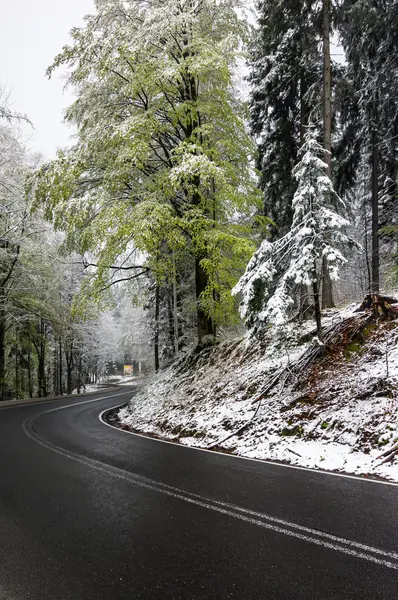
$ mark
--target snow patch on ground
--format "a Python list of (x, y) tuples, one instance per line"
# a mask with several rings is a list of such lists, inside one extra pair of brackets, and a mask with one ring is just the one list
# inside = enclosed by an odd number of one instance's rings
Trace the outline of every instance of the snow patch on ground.
[[(292, 347), (288, 353), (279, 349), (278, 340), (271, 337), (261, 343), (248, 344), (246, 340), (229, 342), (183, 358), (150, 381), (118, 415), (123, 427), (155, 435), (190, 446), (205, 448), (217, 443), (217, 447), (245, 457), (282, 461), (302, 466), (377, 476), (398, 481), (398, 457), (384, 465), (379, 455), (398, 444), (398, 322), (378, 326), (363, 344), (347, 348), (327, 359), (306, 375), (305, 380), (287, 384), (283, 375), (277, 386), (265, 398), (258, 400), (264, 387), (282, 367), (286, 374), (311, 343), (313, 324), (307, 323), (295, 329), (295, 336), (300, 339), (300, 344)], [(343, 311), (328, 311), (324, 318), (325, 325), (351, 316), (355, 307), (351, 306)], [(249, 425), (238, 434), (225, 439), (249, 421)]]

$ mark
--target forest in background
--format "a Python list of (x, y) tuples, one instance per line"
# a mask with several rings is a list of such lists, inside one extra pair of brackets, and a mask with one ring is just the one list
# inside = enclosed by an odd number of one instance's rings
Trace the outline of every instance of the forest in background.
[[(63, 48), (47, 71), (50, 77), (55, 69), (64, 73), (76, 96), (65, 117), (77, 130), (76, 143), (49, 162), (28, 155), (19, 140), (18, 123), (27, 117), (12, 113), (4, 93), (0, 105), (0, 270), (0, 377), (2, 398), (69, 393), (127, 361), (141, 360), (158, 371), (184, 349), (243, 333), (242, 318), (255, 338), (271, 323), (281, 328), (292, 319), (315, 318), (322, 344), (321, 309), (395, 287), (397, 266), (397, 181), (398, 103), (397, 50), (398, 3), (392, 0), (299, 0), (258, 2), (254, 27), (246, 4), (230, 0), (150, 0), (96, 0), (96, 15), (87, 16), (84, 28), (71, 30), (72, 44)], [(245, 76), (249, 81), (248, 99), (241, 80)]]
[(123, 363), (145, 360), (145, 349), (143, 345), (145, 321), (142, 317), (142, 309), (136, 307), (115, 288), (107, 311), (100, 313), (94, 304), (88, 304), (84, 318), (73, 312), (73, 299), (80, 289), (89, 267), (81, 255), (67, 252), (63, 249), (64, 235), (56, 232), (44, 219), (41, 210), (33, 210), (31, 197), (26, 190), (27, 179), (41, 161), (41, 157), (29, 155), (20, 141), (19, 123), (28, 118), (11, 110), (9, 99), (3, 91), (0, 100), (0, 186), (1, 202), (0, 225), (1, 229), (0, 316), (0, 365), (1, 399), (39, 397), (84, 391), (86, 385), (96, 383), (100, 377), (123, 372)]

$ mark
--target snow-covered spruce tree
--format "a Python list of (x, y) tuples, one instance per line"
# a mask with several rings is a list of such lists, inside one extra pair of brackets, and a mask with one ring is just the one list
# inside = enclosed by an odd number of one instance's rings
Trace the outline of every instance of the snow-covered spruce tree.
[(237, 15), (238, 0), (222, 0), (216, 3), (211, 0), (143, 0), (95, 0), (96, 14), (86, 17), (85, 28), (72, 30), (73, 45), (65, 47), (48, 72), (65, 65), (68, 69), (68, 84), (73, 87), (77, 99), (67, 112), (66, 119), (78, 129), (78, 140), (76, 146), (39, 170), (36, 182), (37, 201), (45, 206), (47, 216), (57, 227), (66, 231), (69, 245), (82, 253), (90, 251), (98, 258), (98, 268), (86, 296), (98, 295), (108, 277), (108, 269), (131, 243), (147, 256), (146, 265), (161, 280), (174, 267), (168, 259), (176, 250), (190, 256), (195, 275), (198, 334), (199, 341), (214, 334), (215, 323), (233, 314), (234, 306), (230, 293), (231, 279), (237, 280), (253, 249), (247, 230), (239, 224), (230, 222), (233, 216), (251, 214), (258, 195), (252, 164), (254, 145), (245, 129), (246, 107), (235, 94), (232, 83), (232, 71), (247, 33), (247, 23)]
[(253, 334), (260, 333), (264, 325), (268, 323), (278, 326), (285, 324), (289, 316), (289, 309), (293, 303), (292, 295), (296, 286), (300, 284), (310, 287), (313, 299), (319, 342), (323, 340), (319, 294), (320, 274), (322, 263), (325, 257), (332, 279), (337, 279), (339, 268), (346, 260), (339, 249), (350, 241), (343, 231), (349, 222), (337, 212), (336, 208), (344, 209), (343, 201), (336, 195), (330, 179), (326, 174), (327, 165), (322, 159), (326, 153), (317, 140), (314, 131), (308, 128), (304, 143), (299, 153), (300, 159), (292, 172), (298, 184), (292, 203), (293, 213), (293, 221), (291, 229), (285, 236), (271, 243), (265, 240), (249, 262), (245, 273), (233, 290), (233, 294), (242, 294), (241, 313)]

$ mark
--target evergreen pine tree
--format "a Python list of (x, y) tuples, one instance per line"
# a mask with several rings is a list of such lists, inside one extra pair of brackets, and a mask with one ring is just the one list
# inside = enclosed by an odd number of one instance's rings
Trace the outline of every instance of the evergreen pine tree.
[(297, 187), (293, 200), (293, 220), (291, 230), (283, 237), (271, 243), (265, 240), (251, 260), (244, 275), (232, 292), (242, 294), (241, 312), (248, 325), (255, 334), (268, 322), (278, 325), (285, 324), (289, 316), (289, 309), (293, 303), (293, 291), (298, 284), (311, 287), (315, 312), (318, 338), (322, 343), (322, 331), (319, 292), (322, 262), (326, 262), (332, 280), (338, 279), (339, 267), (346, 262), (340, 248), (350, 242), (344, 231), (349, 222), (339, 214), (344, 208), (344, 204), (334, 191), (332, 183), (327, 174), (327, 163), (323, 161), (326, 152), (317, 141), (315, 133), (309, 129), (299, 153), (300, 160), (293, 170), (293, 175), (297, 182)]
[(370, 174), (368, 186), (370, 199), (372, 230), (372, 248), (371, 291), (378, 293), (380, 286), (380, 234), (384, 233), (383, 241), (390, 252), (397, 228), (396, 204), (398, 187), (398, 171), (397, 162), (398, 140), (398, 45), (396, 33), (398, 25), (398, 14), (395, 1), (365, 0), (345, 0), (340, 10), (341, 24), (341, 36), (347, 59), (348, 75), (351, 86), (351, 100), (346, 103), (348, 110), (342, 113), (345, 123), (345, 148), (342, 148), (343, 164), (339, 177), (342, 186), (352, 187), (356, 181), (361, 157), (365, 157), (370, 167)]
[(322, 76), (322, 56), (317, 44), (320, 40), (320, 22), (321, 14), (317, 3), (312, 0), (292, 0), (287, 3), (282, 3), (278, 0), (261, 0), (257, 7), (259, 16), (258, 25), (252, 41), (250, 60), (251, 106), (251, 128), (259, 149), (257, 166), (261, 174), (260, 185), (264, 195), (264, 213), (272, 218), (278, 230), (273, 232), (273, 238), (282, 235), (290, 228), (292, 220), (292, 200), (296, 186), (292, 173), (293, 168), (297, 161), (298, 151), (303, 142), (305, 130), (310, 114), (319, 104)]

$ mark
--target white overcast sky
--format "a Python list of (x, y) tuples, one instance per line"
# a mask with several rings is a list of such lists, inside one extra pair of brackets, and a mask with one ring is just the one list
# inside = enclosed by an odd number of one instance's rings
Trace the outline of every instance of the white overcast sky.
[(61, 77), (61, 73), (55, 73), (49, 81), (45, 75), (46, 68), (51, 64), (54, 57), (69, 40), (69, 32), (73, 26), (79, 26), (83, 24), (82, 16), (93, 11), (93, 0), (0, 0), (0, 85), (11, 93), (12, 105), (13, 109), (27, 114), (34, 125), (34, 129), (24, 129), (28, 147), (33, 150), (41, 152), (47, 157), (53, 157), (57, 148), (67, 145), (72, 131), (62, 123), (64, 109), (74, 100), (69, 91), (64, 91), (64, 82)]
[[(34, 129), (24, 127), (24, 136), (29, 149), (40, 152), (47, 158), (53, 158), (57, 148), (68, 145), (73, 132), (63, 122), (63, 114), (66, 107), (74, 100), (70, 91), (65, 91), (61, 72), (55, 72), (50, 81), (45, 75), (46, 68), (51, 64), (55, 56), (69, 40), (69, 32), (73, 26), (82, 26), (84, 15), (94, 10), (94, 0), (0, 0), (0, 85), (11, 93), (13, 110), (27, 114), (34, 125)], [(341, 52), (341, 48), (333, 51)]]

